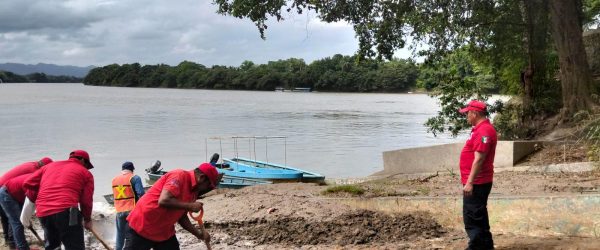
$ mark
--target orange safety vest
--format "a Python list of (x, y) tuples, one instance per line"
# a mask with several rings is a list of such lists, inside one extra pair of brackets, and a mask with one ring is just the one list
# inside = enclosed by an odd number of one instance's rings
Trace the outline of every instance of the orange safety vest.
[(133, 210), (135, 203), (135, 193), (131, 184), (131, 180), (133, 176), (134, 176), (132, 172), (125, 172), (115, 177), (112, 181), (112, 186), (114, 201), (114, 206), (117, 212), (124, 212)]

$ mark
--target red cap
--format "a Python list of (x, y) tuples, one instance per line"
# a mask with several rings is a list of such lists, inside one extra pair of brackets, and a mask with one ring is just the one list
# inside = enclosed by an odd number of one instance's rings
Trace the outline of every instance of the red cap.
[(41, 166), (43, 166), (53, 162), (53, 160), (52, 159), (48, 157), (45, 157), (39, 160), (40, 163), (41, 161)]
[(82, 150), (75, 150), (70, 153), (69, 158), (79, 157), (83, 159), (84, 159), (86, 167), (85, 165), (85, 167), (89, 169), (93, 168), (95, 167), (91, 164), (89, 155), (86, 151)]
[(486, 110), (486, 104), (483, 102), (477, 100), (473, 100), (469, 102), (469, 103), (466, 107), (459, 110), (460, 113), (465, 113), (469, 111), (474, 111), (485, 112)]
[(218, 174), (219, 176), (217, 169), (209, 163), (203, 163), (197, 167), (205, 176), (207, 176), (213, 189), (218, 185)]

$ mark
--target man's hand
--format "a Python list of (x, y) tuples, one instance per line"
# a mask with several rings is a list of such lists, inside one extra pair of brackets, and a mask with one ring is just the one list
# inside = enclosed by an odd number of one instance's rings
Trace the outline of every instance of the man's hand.
[(84, 222), (84, 228), (88, 230), (92, 230), (92, 221), (88, 221)]
[(192, 202), (194, 203), (190, 203), (189, 206), (188, 211), (195, 212), (199, 212), (203, 207), (203, 203), (199, 202)]
[(473, 184), (469, 183), (467, 183), (463, 188), (463, 195), (466, 196), (471, 196), (473, 191)]

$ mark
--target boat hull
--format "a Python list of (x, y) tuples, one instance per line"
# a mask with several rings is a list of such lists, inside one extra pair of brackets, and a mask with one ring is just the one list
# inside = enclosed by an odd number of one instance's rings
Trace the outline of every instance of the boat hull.
[(228, 167), (217, 168), (218, 171), (226, 176), (232, 176), (236, 177), (256, 179), (261, 180), (267, 180), (275, 182), (289, 182), (300, 181), (303, 175), (301, 172), (293, 170), (286, 169), (264, 168), (254, 166), (239, 162), (234, 161), (229, 159), (223, 159), (224, 164), (223, 165)]
[(304, 170), (288, 166), (273, 163), (269, 163), (255, 160), (246, 159), (246, 158), (237, 157), (229, 160), (231, 162), (235, 162), (241, 164), (253, 166), (260, 168), (281, 169), (296, 171), (302, 173), (301, 181), (306, 182), (323, 183), (325, 180), (325, 176), (317, 173)]

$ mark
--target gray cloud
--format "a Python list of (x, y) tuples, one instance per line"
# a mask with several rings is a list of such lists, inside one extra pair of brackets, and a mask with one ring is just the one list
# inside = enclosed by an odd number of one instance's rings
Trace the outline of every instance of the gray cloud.
[(76, 29), (88, 26), (91, 23), (101, 20), (106, 16), (101, 2), (86, 4), (82, 1), (40, 0), (4, 0), (0, 2), (0, 32), (33, 31), (44, 29), (50, 29), (63, 30)]
[(215, 14), (216, 7), (210, 1), (192, 0), (165, 1), (159, 0), (93, 0), (1, 0), (0, 5), (0, 62), (36, 63), (40, 62), (80, 66), (95, 65), (100, 66), (112, 63), (170, 64), (175, 65), (185, 60), (201, 63), (210, 66), (215, 64), (237, 66), (247, 59), (259, 63), (293, 57), (302, 58), (309, 62), (338, 53), (348, 55), (356, 52), (357, 44), (352, 27), (346, 24), (328, 24), (318, 21), (314, 13), (287, 16), (284, 22), (270, 22), (266, 40), (261, 40), (254, 24), (249, 21)]

